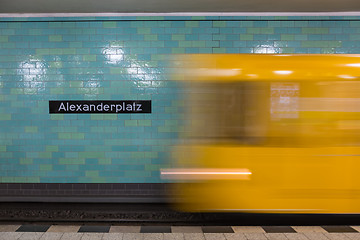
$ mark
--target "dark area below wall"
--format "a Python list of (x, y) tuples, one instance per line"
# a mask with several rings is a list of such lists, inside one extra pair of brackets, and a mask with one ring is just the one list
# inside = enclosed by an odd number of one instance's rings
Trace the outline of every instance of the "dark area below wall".
[(172, 204), (156, 203), (50, 203), (22, 202), (13, 203), (8, 202), (2, 202), (0, 205), (0, 224), (13, 224), (49, 227), (51, 225), (81, 225), (104, 226), (115, 225), (126, 226), (194, 226), (317, 226), (343, 225), (358, 226), (360, 221), (359, 214), (276, 214), (229, 212), (180, 212), (173, 208)]
[(0, 183), (0, 202), (91, 202), (100, 202), (104, 203), (109, 202), (118, 203), (124, 203), (128, 202), (132, 203), (141, 202), (151, 203), (166, 202), (166, 193), (169, 188), (170, 184), (158, 183)]

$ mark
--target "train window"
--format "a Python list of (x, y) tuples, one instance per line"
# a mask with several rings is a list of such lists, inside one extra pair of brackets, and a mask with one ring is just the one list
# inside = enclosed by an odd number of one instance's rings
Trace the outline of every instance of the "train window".
[(271, 93), (270, 98), (270, 110), (271, 118), (277, 120), (275, 119), (290, 118), (299, 118), (299, 83), (278, 83), (274, 82), (276, 83), (271, 83), (270, 89)]
[(271, 83), (271, 120), (269, 123), (268, 142), (276, 146), (304, 146), (308, 147), (313, 146), (325, 146), (323, 147), (359, 145), (358, 137), (360, 133), (359, 111), (360, 101), (360, 82), (356, 81), (305, 81), (296, 83)]
[(209, 142), (233, 142), (249, 144), (260, 142), (264, 139), (266, 130), (266, 114), (269, 104), (267, 88), (264, 86), (268, 83), (252, 83), (240, 82), (216, 83), (193, 83), (191, 86), (192, 91), (187, 98), (188, 102), (187, 106), (190, 106), (187, 120), (189, 124), (188, 132), (187, 136), (198, 141)]
[(287, 82), (254, 81), (208, 82), (192, 82), (186, 98), (187, 104), (187, 120), (186, 137), (197, 142), (210, 143), (231, 143), (242, 144), (292, 147), (313, 146), (332, 146), (359, 145), (358, 137), (360, 133), (360, 109), (360, 81), (309, 81)]
[(334, 81), (322, 82), (316, 81), (290, 82), (230, 81), (228, 82), (192, 82), (187, 98), (187, 120), (186, 137), (198, 143), (231, 143), (238, 144), (292, 147), (313, 146), (332, 146), (359, 145), (358, 137), (360, 133), (359, 111), (360, 101), (360, 82)]

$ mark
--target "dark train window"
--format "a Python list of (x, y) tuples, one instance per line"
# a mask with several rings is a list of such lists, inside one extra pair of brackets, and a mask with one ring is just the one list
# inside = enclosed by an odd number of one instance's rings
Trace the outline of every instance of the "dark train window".
[(188, 125), (187, 132), (187, 136), (192, 139), (195, 139), (207, 142), (224, 142), (233, 141), (245, 143), (251, 143), (256, 142), (265, 137), (266, 127), (269, 105), (269, 94), (266, 87), (267, 83), (262, 83), (258, 82), (254, 83), (240, 82), (214, 83), (193, 83), (191, 86), (191, 92), (187, 95), (188, 117), (187, 121)]

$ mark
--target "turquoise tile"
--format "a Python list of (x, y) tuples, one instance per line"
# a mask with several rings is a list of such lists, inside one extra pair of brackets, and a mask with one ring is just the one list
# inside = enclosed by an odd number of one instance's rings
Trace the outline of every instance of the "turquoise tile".
[(223, 48), (232, 48), (233, 46), (233, 41), (220, 41), (220, 47)]
[(227, 47), (226, 49), (226, 53), (240, 53), (240, 49), (239, 48), (235, 48)]
[(262, 34), (254, 34), (253, 37), (254, 40), (261, 40), (266, 41), (268, 39), (268, 35)]
[(281, 28), (275, 28), (274, 31), (275, 34), (287, 34), (288, 32), (288, 28), (284, 28), (280, 27)]
[[(240, 35), (238, 34), (227, 34), (225, 39), (229, 41), (235, 41), (240, 40)], [(203, 39), (206, 40), (210, 40), (211, 42), (212, 38), (207, 38), (209, 39)]]
[(322, 40), (322, 35), (318, 34), (309, 34), (308, 36), (308, 40)]
[(288, 34), (301, 34), (301, 31), (302, 29), (298, 27), (299, 28), (291, 27), (293, 28), (288, 28), (287, 30)]
[(349, 35), (359, 33), (359, 29), (357, 28), (343, 28), (343, 31), (344, 33)]
[(255, 21), (253, 25), (253, 27), (268, 27), (268, 21)]
[(220, 34), (233, 34), (233, 28), (225, 27), (221, 28), (220, 29)]
[[(6, 143), (6, 152), (0, 151), (2, 155), (10, 159), (1, 178), (21, 182), (160, 182), (158, 170), (164, 162), (172, 144), (176, 144), (178, 134), (177, 130), (182, 118), (181, 109), (172, 104), (178, 100), (181, 89), (172, 83), (164, 73), (169, 69), (169, 56), (174, 53), (354, 53), (360, 53), (359, 36), (360, 17), (345, 21), (344, 17), (245, 17), (241, 16), (177, 17), (158, 18), (154, 17), (135, 18), (137, 17), (57, 18), (64, 20), (55, 22), (48, 18), (29, 18), (20, 23), (11, 22), (11, 18), (0, 24), (0, 79), (8, 79), (4, 83), (0, 81), (0, 111), (7, 113), (0, 129), (4, 138), (0, 135), (1, 142)], [(146, 115), (88, 115), (84, 114), (51, 116), (47, 113), (48, 99), (96, 100), (101, 99), (152, 99), (154, 113)], [(26, 164), (21, 165), (19, 160), (28, 157), (31, 171), (25, 171)], [(58, 151), (45, 151), (49, 144), (57, 147)], [(103, 164), (108, 162), (115, 164), (117, 168)], [(28, 22), (32, 19), (43, 22)], [(16, 173), (9, 169), (20, 169)], [(128, 173), (120, 170), (128, 168)], [(153, 151), (155, 156), (147, 155)], [(34, 170), (42, 169), (37, 174)]]

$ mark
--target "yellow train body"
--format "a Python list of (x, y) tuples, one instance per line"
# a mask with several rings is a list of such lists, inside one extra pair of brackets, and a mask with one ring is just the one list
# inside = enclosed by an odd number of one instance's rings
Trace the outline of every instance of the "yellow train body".
[(226, 55), (199, 55), (183, 56), (180, 62), (182, 67), (173, 77), (185, 83), (185, 87), (190, 89), (185, 106), (187, 110), (186, 129), (184, 136), (184, 144), (175, 147), (173, 154), (176, 168), (163, 170), (163, 177), (178, 180), (173, 189), (177, 208), (187, 211), (226, 211), (284, 213), (360, 213), (360, 55)]

